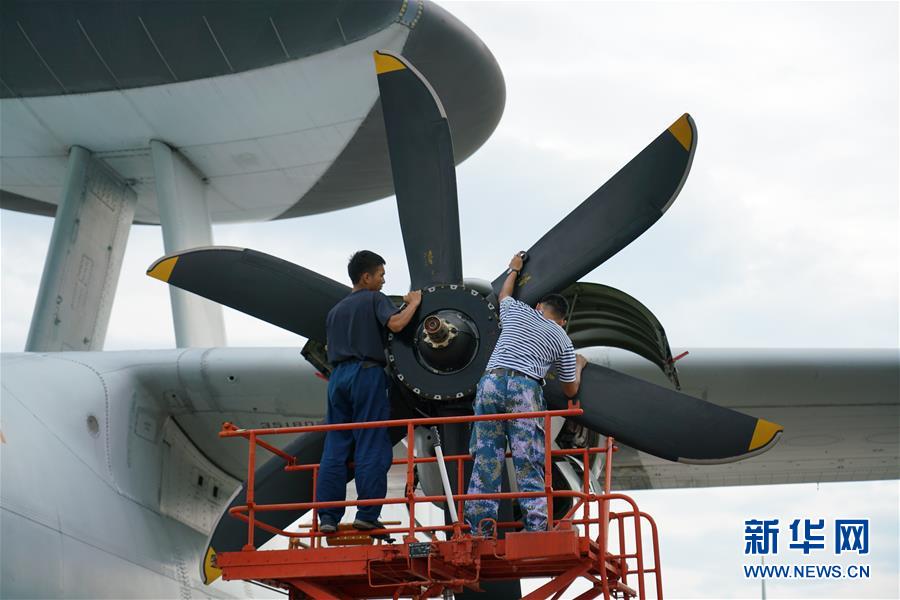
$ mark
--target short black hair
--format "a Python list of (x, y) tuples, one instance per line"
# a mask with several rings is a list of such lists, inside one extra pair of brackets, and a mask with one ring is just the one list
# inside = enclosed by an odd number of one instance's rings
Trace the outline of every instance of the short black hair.
[(385, 260), (379, 255), (373, 252), (366, 250), (359, 250), (350, 259), (348, 265), (348, 274), (353, 284), (358, 283), (364, 273), (374, 274), (378, 267), (386, 264)]
[(556, 293), (551, 293), (543, 297), (539, 302), (546, 307), (550, 307), (557, 316), (561, 318), (566, 318), (569, 311), (569, 305), (565, 297)]

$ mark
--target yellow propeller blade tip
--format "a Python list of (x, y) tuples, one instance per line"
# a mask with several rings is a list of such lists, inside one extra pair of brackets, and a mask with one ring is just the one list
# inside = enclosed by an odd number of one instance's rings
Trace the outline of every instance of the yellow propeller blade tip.
[(762, 419), (758, 419), (754, 431), (748, 450), (753, 451), (770, 443), (775, 437), (779, 433), (783, 431), (783, 426)]
[(216, 553), (214, 549), (210, 546), (207, 551), (204, 560), (204, 567), (203, 571), (204, 575), (204, 582), (207, 586), (220, 577), (222, 573), (221, 569), (215, 566), (215, 559)]
[(685, 113), (667, 129), (688, 152), (690, 150), (693, 139), (693, 133), (690, 122), (688, 113)]
[(373, 53), (377, 75), (380, 75), (384, 73), (406, 69), (406, 66), (399, 59), (394, 56), (377, 51)]
[(147, 274), (151, 277), (158, 279), (164, 282), (168, 282), (177, 261), (179, 257), (175, 256), (175, 257), (166, 258), (162, 259), (156, 263), (148, 270)]

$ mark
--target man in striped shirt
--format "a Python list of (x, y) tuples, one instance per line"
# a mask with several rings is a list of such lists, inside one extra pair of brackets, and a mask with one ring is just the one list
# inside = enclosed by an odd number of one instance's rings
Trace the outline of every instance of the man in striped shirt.
[[(568, 310), (568, 302), (559, 293), (545, 296), (534, 309), (512, 297), (515, 281), (523, 266), (523, 252), (513, 256), (499, 296), (502, 331), (477, 390), (474, 407), (476, 415), (542, 411), (546, 409), (541, 388), (545, 374), (553, 366), (566, 396), (573, 397), (577, 394), (582, 370), (587, 361), (575, 352), (572, 344), (563, 328)], [(467, 494), (499, 493), (508, 439), (516, 474), (517, 484), (520, 492), (544, 492), (544, 440), (543, 419), (533, 418), (501, 421), (481, 421), (474, 424), (470, 446), (475, 461)], [(497, 519), (499, 502), (491, 500), (471, 500), (466, 503), (465, 518), (475, 534), (490, 535), (492, 527), (487, 519)], [(547, 498), (519, 498), (527, 531), (544, 531), (547, 526)]]

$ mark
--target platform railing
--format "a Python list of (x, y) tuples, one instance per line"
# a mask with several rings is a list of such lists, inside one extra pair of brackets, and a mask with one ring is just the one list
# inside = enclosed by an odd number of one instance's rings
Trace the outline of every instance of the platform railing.
[[(616, 592), (645, 599), (645, 575), (655, 575), (657, 598), (662, 598), (661, 572), (658, 556), (658, 530), (653, 518), (640, 511), (634, 501), (626, 495), (611, 492), (613, 454), (618, 450), (612, 437), (607, 437), (605, 446), (554, 450), (551, 446), (551, 418), (556, 417), (574, 417), (584, 413), (577, 403), (570, 402), (567, 409), (519, 413), (421, 418), (261, 429), (241, 429), (229, 422), (224, 423), (219, 435), (224, 438), (241, 437), (248, 439), (248, 470), (246, 482), (246, 503), (229, 508), (229, 514), (247, 523), (247, 543), (242, 550), (256, 550), (254, 536), (256, 528), (297, 541), (306, 538), (310, 540), (309, 548), (319, 548), (325, 535), (318, 530), (318, 512), (321, 508), (381, 505), (405, 505), (409, 514), (409, 526), (366, 531), (368, 535), (405, 534), (404, 543), (417, 543), (416, 533), (426, 534), (434, 540), (437, 531), (447, 532), (449, 539), (458, 538), (472, 529), (463, 519), (465, 501), (484, 499), (497, 500), (543, 497), (547, 500), (548, 530), (583, 526), (587, 537), (596, 541), (599, 565), (613, 565), (619, 576), (611, 582), (606, 568), (600, 569), (600, 578), (594, 584), (606, 599)], [(393, 460), (392, 465), (406, 465), (405, 497), (339, 501), (260, 504), (255, 501), (256, 448), (261, 447), (284, 460), (286, 472), (312, 471), (312, 498), (315, 498), (319, 464), (297, 464), (296, 458), (262, 439), (267, 436), (362, 429), (406, 427), (407, 457)], [(419, 426), (512, 420), (539, 417), (544, 423), (544, 492), (502, 492), (491, 494), (463, 494), (458, 491), (465, 489), (465, 462), (474, 460), (471, 454), (443, 456), (445, 463), (456, 463), (457, 494), (452, 494), (452, 500), (457, 506), (458, 521), (449, 525), (416, 525), (416, 505), (420, 503), (446, 503), (446, 495), (415, 495), (415, 465), (437, 462), (438, 457), (415, 457), (414, 452), (414, 429)], [(552, 485), (552, 466), (554, 458), (580, 455), (583, 466), (582, 490), (553, 490)], [(309, 531), (288, 531), (265, 523), (258, 513), (282, 511), (302, 512), (312, 510), (312, 525)], [(590, 457), (598, 454), (605, 455), (602, 493), (598, 494), (591, 490)], [(643, 563), (642, 520), (646, 520), (651, 528), (654, 562), (653, 568), (646, 568)], [(553, 498), (573, 498), (573, 505), (561, 519), (554, 520)], [(631, 518), (636, 549), (633, 553), (626, 552), (625, 521)], [(608, 548), (610, 526), (614, 522), (618, 526), (619, 553), (611, 553)], [(613, 499), (629, 503), (631, 509), (623, 512), (610, 512), (610, 503)], [(522, 527), (522, 522), (497, 522), (496, 531)], [(637, 591), (627, 586), (627, 575), (637, 575)], [(597, 517), (592, 517), (591, 505), (599, 505)], [(594, 526), (599, 530), (595, 539), (590, 533)], [(581, 518), (575, 518), (580, 508), (583, 512)], [(635, 568), (629, 566), (629, 559), (636, 563)]]

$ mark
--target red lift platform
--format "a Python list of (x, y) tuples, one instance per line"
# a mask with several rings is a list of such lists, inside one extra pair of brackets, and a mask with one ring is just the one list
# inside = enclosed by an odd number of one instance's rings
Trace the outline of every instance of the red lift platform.
[[(307, 598), (330, 600), (381, 598), (415, 598), (449, 597), (448, 591), (479, 590), (481, 581), (549, 577), (549, 581), (523, 598), (530, 600), (558, 598), (579, 578), (587, 579), (591, 587), (575, 598), (582, 600), (593, 598), (647, 598), (647, 578), (652, 580), (656, 598), (663, 598), (656, 523), (630, 497), (610, 491), (613, 454), (617, 449), (609, 437), (604, 447), (550, 451), (551, 417), (573, 417), (583, 413), (576, 403), (569, 409), (504, 415), (464, 416), (284, 428), (244, 430), (225, 422), (220, 437), (245, 437), (249, 442), (246, 505), (232, 507), (229, 514), (247, 523), (247, 543), (241, 551), (218, 553), (217, 564), (225, 580), (251, 580), (287, 590), (291, 600)], [(368, 500), (261, 505), (254, 502), (255, 449), (260, 446), (284, 459), (286, 471), (311, 471), (315, 482), (319, 465), (297, 465), (294, 458), (261, 439), (265, 436), (362, 428), (406, 426), (408, 440), (412, 440), (414, 427), (485, 420), (506, 420), (516, 418), (543, 418), (545, 435), (545, 491), (451, 496), (460, 520), (450, 525), (418, 525), (415, 516), (418, 503), (447, 502), (447, 496), (415, 495), (414, 465), (438, 461), (435, 457), (415, 458), (411, 442), (406, 458), (393, 461), (406, 467), (405, 497)], [(546, 496), (549, 515), (547, 532), (518, 532), (521, 522), (497, 522), (497, 529), (507, 532), (503, 539), (470, 535), (470, 528), (462, 519), (464, 501), (477, 499), (505, 499)], [(409, 525), (363, 532), (343, 527), (335, 534), (323, 534), (317, 530), (317, 512), (321, 507), (404, 504), (409, 513)], [(581, 490), (555, 490), (550, 487), (552, 459), (570, 455), (581, 456), (584, 466), (595, 453), (605, 455), (603, 493), (592, 491), (587, 467)], [(309, 531), (284, 531), (263, 522), (260, 512), (312, 510), (312, 525)], [(260, 550), (253, 545), (256, 527), (289, 539), (288, 549)], [(473, 459), (470, 455), (445, 456), (443, 462), (456, 465), (457, 490), (464, 490), (464, 462)], [(649, 523), (652, 542), (653, 566), (644, 564), (641, 521)], [(573, 506), (562, 519), (553, 520), (553, 500), (573, 497)], [(392, 544), (375, 537), (401, 536), (400, 542)], [(625, 506), (621, 512), (609, 510), (612, 502)], [(618, 544), (613, 552), (608, 547), (611, 535)]]

